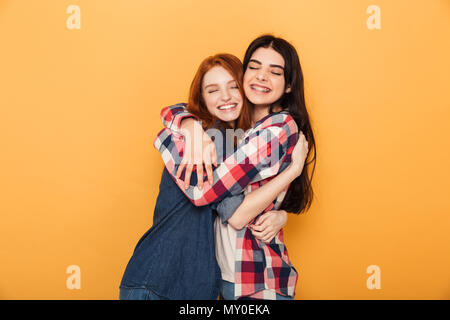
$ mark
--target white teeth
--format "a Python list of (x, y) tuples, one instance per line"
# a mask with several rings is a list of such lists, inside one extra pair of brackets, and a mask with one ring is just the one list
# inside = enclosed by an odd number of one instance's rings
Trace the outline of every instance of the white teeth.
[(267, 88), (262, 88), (257, 86), (251, 86), (252, 89), (262, 92), (268, 92), (271, 90)]
[(236, 106), (236, 104), (231, 104), (227, 105), (218, 107), (219, 110), (225, 110), (230, 109)]

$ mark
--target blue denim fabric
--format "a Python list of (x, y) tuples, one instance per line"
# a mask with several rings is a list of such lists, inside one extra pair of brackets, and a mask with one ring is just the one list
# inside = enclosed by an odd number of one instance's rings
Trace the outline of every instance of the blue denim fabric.
[(220, 294), (219, 296), (220, 300), (234, 300), (234, 283), (224, 280), (222, 280), (221, 283)]
[[(142, 237), (138, 242), (124, 273), (120, 286), (121, 292), (130, 289), (142, 289), (147, 290), (161, 298), (181, 300), (218, 299), (221, 282), (221, 273), (215, 257), (214, 236), (214, 220), (216, 216), (216, 208), (224, 222), (228, 219), (244, 199), (244, 195), (227, 198), (222, 202), (200, 207), (195, 207), (179, 188), (165, 167), (162, 175), (153, 218), (153, 225)], [(217, 159), (224, 159), (227, 150), (233, 151), (233, 147), (226, 147), (227, 139), (215, 139)], [(145, 295), (148, 291), (138, 290), (130, 295)], [(191, 175), (191, 184), (197, 185), (196, 173)], [(225, 137), (224, 128), (216, 123), (216, 127)], [(209, 136), (213, 135), (215, 131), (208, 131)]]
[(196, 207), (185, 196), (174, 181), (166, 169), (164, 169), (161, 180), (159, 193), (154, 212), (153, 225), (140, 239), (127, 266), (119, 288), (147, 288), (163, 298), (180, 300), (185, 299), (214, 299), (218, 298), (221, 276), (215, 255), (213, 222), (215, 218), (211, 206)]
[(160, 296), (159, 296), (151, 290), (147, 288), (141, 288), (137, 287), (135, 288), (131, 288), (121, 287), (120, 290), (119, 296), (119, 300), (166, 300), (166, 299)]

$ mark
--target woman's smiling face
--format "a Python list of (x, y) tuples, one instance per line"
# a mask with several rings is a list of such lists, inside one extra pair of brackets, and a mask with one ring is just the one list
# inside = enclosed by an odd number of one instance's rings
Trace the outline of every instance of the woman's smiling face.
[(238, 87), (236, 81), (233, 77), (227, 70), (220, 66), (217, 66), (212, 68), (207, 72), (205, 74), (202, 81), (202, 96), (206, 106), (210, 114), (225, 122), (232, 122), (239, 117), (243, 104), (243, 100)]
[(271, 47), (268, 48), (260, 47), (252, 54), (244, 74), (244, 78), (243, 81), (245, 94), (249, 101), (255, 105), (261, 105), (268, 106), (279, 100), (285, 92), (289, 92), (290, 88), (285, 89), (285, 82), (284, 73), (285, 61), (281, 54), (280, 54)]

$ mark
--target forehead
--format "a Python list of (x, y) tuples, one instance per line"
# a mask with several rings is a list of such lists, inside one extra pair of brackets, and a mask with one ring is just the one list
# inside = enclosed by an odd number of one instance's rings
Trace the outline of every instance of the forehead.
[(272, 48), (271, 47), (267, 48), (261, 47), (254, 51), (254, 52), (251, 57), (251, 59), (257, 60), (263, 64), (264, 65), (268, 65), (272, 64), (279, 65), (283, 67), (284, 67), (285, 63), (283, 56)]
[(215, 66), (205, 73), (204, 77), (203, 78), (203, 86), (205, 86), (211, 84), (215, 84), (226, 83), (235, 79), (233, 77), (226, 69), (220, 66)]

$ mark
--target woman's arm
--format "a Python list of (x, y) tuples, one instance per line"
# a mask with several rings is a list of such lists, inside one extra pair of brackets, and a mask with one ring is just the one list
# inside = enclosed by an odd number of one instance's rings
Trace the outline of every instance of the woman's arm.
[(232, 212), (230, 217), (226, 217), (230, 215), (227, 209), (235, 209), (228, 206), (222, 206), (220, 203), (217, 207), (217, 211), (221, 217), (223, 222), (226, 221), (233, 227), (238, 230), (244, 227), (254, 219), (258, 215), (265, 210), (269, 209), (270, 204), (282, 193), (283, 198), (291, 182), (301, 174), (303, 170), (306, 157), (308, 153), (308, 143), (303, 133), (300, 133), (299, 139), (291, 154), (292, 161), (286, 169), (261, 187), (245, 195), (243, 201), (238, 199), (234, 201), (242, 201), (238, 208)]
[(213, 181), (212, 165), (217, 166), (217, 156), (215, 146), (210, 137), (204, 131), (201, 122), (187, 110), (187, 105), (182, 103), (162, 108), (160, 116), (162, 122), (164, 126), (174, 132), (182, 134), (185, 139), (185, 150), (183, 157), (176, 174), (178, 178), (186, 165), (185, 182), (185, 188), (188, 189), (193, 166), (196, 166), (198, 186), (201, 190), (203, 186), (203, 165), (204, 165), (208, 180), (212, 185)]
[(206, 205), (220, 200), (228, 196), (239, 194), (249, 183), (265, 179), (277, 174), (289, 148), (297, 138), (297, 127), (292, 117), (285, 113), (280, 113), (264, 121), (259, 130), (248, 136), (238, 147), (236, 151), (216, 167), (213, 172), (214, 180), (213, 185), (206, 181), (202, 190), (196, 186), (195, 175), (191, 179), (189, 188), (185, 190), (183, 175), (176, 177), (176, 166), (181, 162), (184, 146), (184, 142), (181, 136), (173, 134), (169, 129), (162, 130), (155, 140), (154, 145), (161, 153), (167, 169), (186, 196), (197, 206)]
[(249, 223), (257, 216), (272, 204), (279, 194), (288, 189), (290, 183), (302, 172), (297, 172), (300, 169), (289, 166), (288, 168), (264, 185), (246, 195), (243, 202), (228, 220), (228, 223), (234, 228), (239, 230), (246, 226)]

